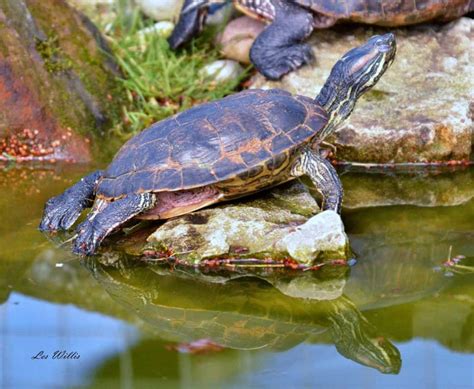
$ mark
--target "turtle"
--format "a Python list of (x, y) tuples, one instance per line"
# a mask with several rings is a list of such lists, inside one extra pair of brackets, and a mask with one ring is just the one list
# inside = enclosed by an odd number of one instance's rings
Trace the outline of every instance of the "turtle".
[[(257, 276), (252, 272), (242, 272), (237, 276), (232, 273), (200, 273), (187, 268), (153, 264), (144, 266), (132, 258), (122, 258), (111, 264), (110, 257), (104, 260), (85, 260), (85, 265), (94, 277), (117, 302), (129, 309), (159, 334), (160, 338), (182, 342), (190, 342), (202, 339), (208, 339), (224, 347), (241, 350), (256, 350), (264, 348), (278, 350), (286, 350), (306, 341), (320, 343), (333, 343), (341, 356), (386, 374), (397, 374), (402, 366), (400, 352), (364, 315), (343, 290), (348, 273), (322, 276), (317, 272), (301, 272), (290, 275)], [(315, 294), (319, 295), (317, 299), (309, 297)]]
[(105, 171), (99, 170), (88, 175), (61, 194), (47, 201), (39, 228), (43, 232), (70, 228), (85, 208), (92, 206), (92, 210), (85, 221), (78, 226), (73, 252), (82, 255), (92, 255), (102, 240), (112, 231), (132, 218), (151, 219), (166, 219), (185, 214), (212, 204), (248, 195), (304, 175), (309, 176), (322, 196), (322, 209), (340, 212), (343, 194), (342, 186), (336, 171), (320, 150), (325, 138), (351, 113), (358, 98), (376, 83), (394, 59), (396, 51), (395, 35), (390, 33), (370, 38), (366, 43), (347, 52), (334, 66), (326, 82), (315, 99), (278, 89), (253, 89), (240, 92), (221, 99), (199, 105), (158, 122), (143, 131), (125, 143)]
[[(313, 55), (311, 47), (302, 42), (311, 35), (313, 30), (330, 27), (336, 23), (345, 21), (390, 27), (410, 25), (430, 21), (450, 21), (474, 10), (474, 0), (354, 0), (233, 0), (235, 7), (247, 15), (270, 23), (257, 37), (250, 50), (250, 59), (258, 71), (270, 80), (278, 80), (284, 75), (312, 61)], [(202, 29), (209, 7), (217, 3), (225, 3), (230, 0), (184, 0), (179, 19), (168, 41), (171, 48), (175, 50), (186, 43)]]

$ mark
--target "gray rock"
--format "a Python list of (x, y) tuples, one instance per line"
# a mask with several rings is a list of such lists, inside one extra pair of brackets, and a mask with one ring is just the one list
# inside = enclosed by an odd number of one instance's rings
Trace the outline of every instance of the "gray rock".
[[(249, 200), (230, 205), (225, 205), (192, 213), (166, 222), (149, 237), (148, 241), (152, 248), (173, 250), (174, 255), (185, 261), (194, 262), (219, 257), (230, 258), (264, 258), (281, 259), (290, 257), (307, 265), (317, 258), (343, 257), (346, 251), (347, 241), (339, 216), (333, 212), (324, 212), (307, 220), (320, 209), (303, 183), (294, 182), (265, 193)], [(299, 243), (303, 248), (296, 248)]]
[(291, 257), (303, 263), (311, 263), (312, 260), (318, 257), (321, 252), (329, 253), (333, 256), (345, 257), (345, 249), (347, 245), (347, 238), (344, 232), (344, 227), (340, 216), (334, 211), (329, 210), (320, 213), (314, 217), (310, 218), (307, 222), (285, 236), (281, 240), (277, 242), (277, 248), (282, 251), (289, 253)]
[[(337, 145), (337, 160), (380, 163), (431, 162), (443, 160), (468, 160), (472, 151), (474, 84), (474, 19), (462, 18), (447, 25), (429, 25), (391, 30), (397, 35), (398, 52), (396, 60), (374, 89), (361, 99), (349, 120), (336, 134), (327, 140)], [(314, 66), (306, 66), (288, 75), (280, 82), (268, 82), (260, 75), (256, 77), (253, 87), (270, 88), (281, 88), (297, 93), (313, 97), (317, 95), (335, 62), (349, 49), (360, 44), (370, 36), (385, 31), (377, 28), (344, 26), (338, 29), (316, 31), (310, 40), (316, 59)]]
[(208, 78), (217, 83), (222, 83), (231, 81), (238, 78), (244, 70), (241, 65), (237, 62), (232, 60), (218, 60), (204, 66), (200, 71), (199, 74), (204, 77)]
[(136, 4), (143, 13), (147, 16), (157, 21), (175, 21), (178, 19), (181, 8), (184, 0), (135, 0)]

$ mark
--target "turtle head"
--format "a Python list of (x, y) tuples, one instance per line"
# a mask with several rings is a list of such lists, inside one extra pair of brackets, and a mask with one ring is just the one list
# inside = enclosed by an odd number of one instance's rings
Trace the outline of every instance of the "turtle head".
[(387, 339), (379, 334), (379, 330), (367, 320), (352, 301), (344, 297), (332, 301), (333, 307), (333, 312), (330, 316), (330, 320), (332, 324), (329, 328), (335, 345), (340, 354), (356, 362), (369, 367), (374, 368), (385, 374), (398, 374), (401, 367), (401, 358), (399, 350)]
[(320, 139), (323, 139), (344, 120), (350, 115), (358, 98), (373, 87), (393, 61), (396, 53), (396, 45), (395, 36), (391, 33), (383, 35), (377, 35), (370, 38), (366, 43), (347, 52), (335, 65), (331, 71), (330, 75), (320, 93), (316, 98), (316, 102), (326, 109), (329, 117), (329, 122)]
[(376, 369), (382, 373), (387, 374), (399, 374), (401, 367), (401, 358), (399, 350), (388, 340), (384, 337), (379, 336), (377, 337), (369, 337), (363, 340), (359, 339), (358, 349), (353, 350), (349, 357), (355, 361), (366, 366)]
[(205, 22), (209, 9), (214, 6), (224, 5), (231, 0), (185, 0), (180, 13), (179, 19), (171, 35), (168, 39), (171, 48), (174, 50), (185, 44), (201, 31)]

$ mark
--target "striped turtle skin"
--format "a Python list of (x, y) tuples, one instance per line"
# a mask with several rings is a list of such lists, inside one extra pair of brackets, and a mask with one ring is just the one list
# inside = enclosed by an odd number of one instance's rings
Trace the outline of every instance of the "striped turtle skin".
[[(239, 186), (255, 178), (265, 181), (267, 187), (271, 177), (288, 165), (297, 150), (308, 143), (327, 123), (327, 113), (311, 99), (303, 96), (294, 96), (283, 90), (272, 90), (252, 90), (241, 92), (217, 101), (200, 105), (155, 124), (127, 142), (112, 161), (98, 185), (97, 196), (103, 198), (118, 198), (133, 193), (172, 191), (185, 190), (220, 183), (224, 190), (226, 181), (230, 186), (234, 180), (239, 180)], [(259, 188), (251, 185), (244, 188), (247, 193)]]

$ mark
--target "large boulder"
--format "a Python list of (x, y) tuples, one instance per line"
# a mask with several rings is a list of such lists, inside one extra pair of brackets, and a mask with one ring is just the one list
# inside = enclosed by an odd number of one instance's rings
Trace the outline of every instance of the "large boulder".
[[(396, 60), (374, 89), (361, 99), (348, 122), (327, 140), (337, 145), (337, 160), (378, 163), (429, 162), (469, 159), (472, 151), (474, 96), (474, 19), (462, 18), (446, 25), (427, 25), (392, 30), (396, 33), (398, 49)], [(257, 75), (253, 88), (283, 88), (291, 92), (313, 97), (317, 95), (335, 62), (349, 49), (362, 43), (372, 35), (382, 33), (386, 30), (366, 26), (346, 27), (315, 32), (310, 40), (316, 59), (312, 66), (305, 66), (283, 78), (281, 82), (270, 82)]]
[(292, 183), (235, 204), (225, 205), (203, 210), (167, 221), (148, 238), (149, 247), (159, 252), (167, 252), (186, 262), (193, 263), (208, 259), (225, 258), (292, 259), (304, 265), (311, 265), (315, 260), (346, 257), (348, 242), (341, 219), (338, 214), (332, 211), (327, 211), (314, 215), (320, 209), (305, 185), (301, 183)]
[(91, 159), (91, 138), (102, 135), (109, 124), (111, 117), (120, 113), (120, 90), (116, 80), (118, 69), (107, 53), (107, 48), (98, 31), (87, 18), (70, 7), (62, 0), (0, 0), (0, 158), (7, 159), (14, 158), (26, 160), (35, 159), (87, 161)]

